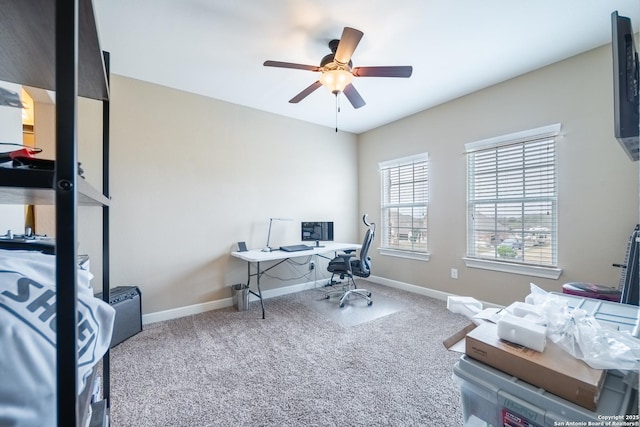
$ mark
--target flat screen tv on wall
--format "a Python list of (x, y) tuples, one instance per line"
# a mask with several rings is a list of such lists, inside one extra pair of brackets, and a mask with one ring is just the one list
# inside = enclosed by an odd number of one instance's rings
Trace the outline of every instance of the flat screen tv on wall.
[(613, 72), (614, 90), (614, 122), (615, 136), (626, 153), (632, 161), (640, 160), (640, 144), (639, 137), (640, 131), (638, 82), (639, 76), (638, 56), (635, 46), (633, 29), (629, 18), (618, 15), (617, 10), (611, 14), (612, 32)]

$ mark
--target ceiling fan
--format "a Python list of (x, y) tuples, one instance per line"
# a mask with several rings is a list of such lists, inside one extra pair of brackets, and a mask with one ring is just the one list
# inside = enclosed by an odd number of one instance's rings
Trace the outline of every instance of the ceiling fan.
[(306, 70), (322, 73), (318, 80), (303, 90), (291, 99), (289, 103), (298, 103), (318, 88), (323, 85), (336, 95), (343, 93), (355, 109), (362, 107), (366, 104), (362, 97), (352, 84), (353, 77), (394, 77), (409, 78), (412, 73), (412, 66), (381, 66), (353, 67), (351, 57), (364, 34), (355, 28), (345, 27), (340, 40), (331, 40), (328, 45), (332, 53), (323, 57), (319, 66), (308, 65), (293, 63), (268, 60), (264, 62), (264, 66)]

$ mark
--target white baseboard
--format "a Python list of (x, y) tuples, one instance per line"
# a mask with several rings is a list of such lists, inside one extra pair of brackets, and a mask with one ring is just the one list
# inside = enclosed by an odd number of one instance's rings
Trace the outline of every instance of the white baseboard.
[(371, 276), (366, 279), (372, 282), (383, 285), (426, 296), (436, 299), (446, 301), (448, 296), (455, 296), (455, 294), (448, 293), (420, 286), (410, 284), (403, 282), (388, 279), (376, 276)]
[[(224, 298), (224, 299), (191, 305), (183, 307), (146, 314), (142, 316), (142, 321), (143, 325), (187, 316), (201, 313), (213, 310), (232, 306), (233, 302), (232, 298)], [(367, 280), (379, 284), (426, 296), (436, 299), (446, 301), (448, 296), (457, 296), (454, 294), (448, 293), (402, 282), (388, 279), (376, 276), (370, 276)], [(300, 284), (281, 287), (263, 291), (263, 298), (266, 299), (319, 287), (317, 282), (307, 282)], [(250, 301), (255, 301), (259, 299), (255, 296), (250, 294)]]
[[(143, 325), (187, 316), (232, 306), (233, 302), (233, 298), (225, 298), (223, 299), (196, 304), (142, 315), (142, 321)], [(318, 286), (318, 282), (307, 282), (305, 283), (281, 287), (274, 289), (262, 291), (263, 299), (267, 299), (309, 289), (313, 289)], [(250, 301), (257, 301), (259, 298), (251, 294)]]
[(228, 307), (233, 305), (232, 298), (224, 298), (224, 299), (191, 305), (142, 315), (142, 321), (143, 325), (168, 320), (174, 319), (205, 312), (212, 310)]
[[(459, 295), (436, 290), (424, 287), (379, 277), (370, 276), (367, 280), (372, 282), (390, 287), (396, 288), (440, 300), (447, 301), (449, 296), (467, 296), (465, 295)], [(490, 307), (499, 308), (504, 308), (504, 306), (482, 300), (478, 301), (486, 308)]]

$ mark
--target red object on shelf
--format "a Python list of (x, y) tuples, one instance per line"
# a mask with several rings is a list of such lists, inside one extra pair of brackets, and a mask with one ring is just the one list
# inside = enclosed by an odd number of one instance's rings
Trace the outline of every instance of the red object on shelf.
[(35, 158), (34, 154), (35, 154), (41, 151), (29, 148), (23, 148), (18, 150), (10, 152), (9, 155), (11, 159), (13, 159), (17, 157), (22, 157)]

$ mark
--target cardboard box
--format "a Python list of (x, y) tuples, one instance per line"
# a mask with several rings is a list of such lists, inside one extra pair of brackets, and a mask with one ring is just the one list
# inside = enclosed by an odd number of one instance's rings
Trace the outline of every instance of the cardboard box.
[(449, 337), (443, 340), (443, 344), (447, 350), (463, 353), (465, 352), (465, 342), (466, 336), (471, 330), (475, 329), (476, 325), (472, 323), (466, 326)]
[(497, 334), (497, 325), (490, 323), (485, 323), (472, 330), (466, 337), (466, 348), (465, 353), (470, 357), (516, 377), (524, 381), (592, 411), (596, 408), (606, 375), (606, 370), (593, 369), (582, 361), (575, 358), (552, 342), (548, 342), (544, 352), (540, 352), (515, 344), (500, 339)]

